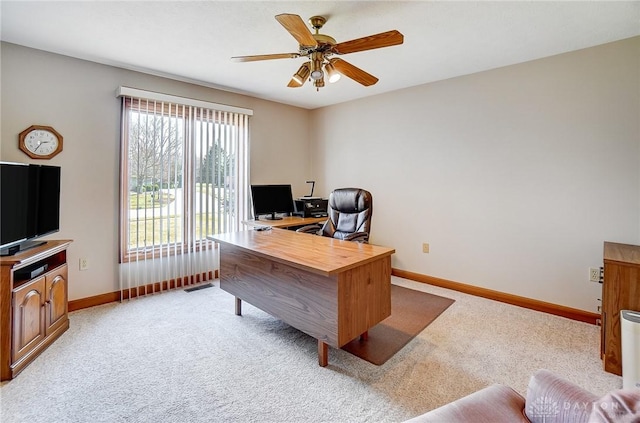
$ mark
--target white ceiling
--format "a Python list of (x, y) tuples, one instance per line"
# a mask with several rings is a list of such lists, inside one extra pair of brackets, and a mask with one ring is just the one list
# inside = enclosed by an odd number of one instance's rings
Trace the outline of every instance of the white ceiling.
[[(455, 2), (445, 1), (145, 1), (30, 2), (1, 0), (1, 40), (8, 42), (74, 57), (187, 81), (311, 109), (435, 81), (518, 63), (640, 35), (640, 1), (621, 2), (605, 1), (576, 2), (572, 1)], [(374, 86), (364, 87), (346, 77), (318, 91), (309, 82), (301, 88), (286, 88), (290, 78), (303, 62), (304, 58), (238, 63), (230, 61), (231, 56), (297, 52), (297, 42), (273, 17), (282, 13), (298, 14), (306, 21), (315, 14), (329, 18), (321, 32), (341, 42), (395, 29), (404, 34), (403, 45), (343, 55), (343, 59), (378, 77), (380, 81)]]

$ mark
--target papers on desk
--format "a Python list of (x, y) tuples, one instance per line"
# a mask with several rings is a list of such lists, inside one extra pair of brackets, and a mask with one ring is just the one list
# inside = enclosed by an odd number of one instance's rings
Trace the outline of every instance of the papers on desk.
[(252, 229), (260, 231), (268, 230), (272, 229), (272, 227), (268, 225), (263, 224), (261, 221), (253, 220), (243, 220), (242, 223)]
[[(255, 220), (251, 219), (253, 220), (243, 220), (241, 224), (246, 225), (250, 228), (256, 229), (257, 228), (267, 228), (271, 229), (271, 225), (265, 225), (263, 221), (259, 220)], [(264, 232), (264, 229), (260, 229), (263, 230)]]

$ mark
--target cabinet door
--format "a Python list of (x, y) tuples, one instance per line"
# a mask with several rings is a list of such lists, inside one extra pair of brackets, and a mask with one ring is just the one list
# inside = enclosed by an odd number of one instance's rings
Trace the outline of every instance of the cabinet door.
[(46, 335), (48, 335), (60, 327), (67, 321), (68, 317), (67, 284), (67, 266), (66, 264), (45, 275), (46, 281), (45, 321), (46, 329)]
[(44, 314), (42, 311), (45, 299), (45, 277), (40, 277), (29, 282), (13, 290), (13, 311), (12, 362), (16, 362), (26, 355), (44, 339), (45, 335), (45, 329)]

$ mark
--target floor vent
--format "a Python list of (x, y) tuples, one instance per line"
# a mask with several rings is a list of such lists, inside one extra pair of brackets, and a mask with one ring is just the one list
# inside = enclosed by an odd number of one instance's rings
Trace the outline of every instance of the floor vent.
[(185, 292), (190, 292), (207, 288), (213, 287), (213, 284), (211, 283), (207, 283), (201, 285), (189, 288), (184, 289)]

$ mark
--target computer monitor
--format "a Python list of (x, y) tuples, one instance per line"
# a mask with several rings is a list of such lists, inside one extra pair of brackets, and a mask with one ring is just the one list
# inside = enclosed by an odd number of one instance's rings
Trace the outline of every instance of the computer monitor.
[(254, 216), (257, 220), (262, 215), (270, 215), (265, 218), (268, 220), (279, 220), (283, 218), (276, 216), (276, 213), (290, 213), (294, 212), (294, 205), (291, 185), (283, 185), (251, 185), (251, 192)]

